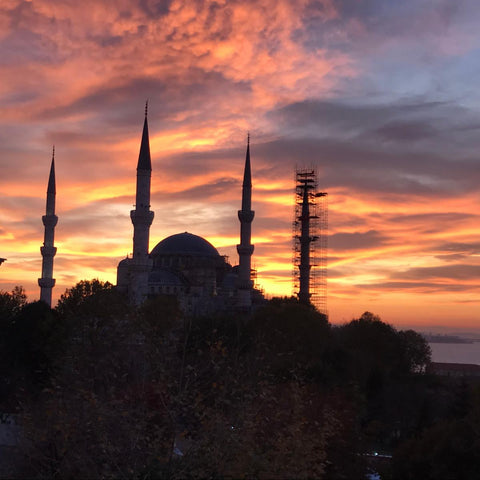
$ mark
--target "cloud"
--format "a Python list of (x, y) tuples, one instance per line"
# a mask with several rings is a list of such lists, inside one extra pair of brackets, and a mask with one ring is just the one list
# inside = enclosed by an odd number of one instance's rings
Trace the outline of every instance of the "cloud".
[(233, 190), (240, 192), (241, 186), (240, 182), (234, 178), (219, 178), (217, 181), (192, 187), (184, 190), (179, 190), (176, 192), (163, 193), (161, 190), (152, 196), (152, 200), (172, 202), (170, 201), (181, 200), (185, 201), (200, 200), (207, 201), (216, 198), (223, 198)]
[[(454, 265), (446, 265), (430, 267), (418, 267), (409, 269), (406, 271), (397, 273), (396, 277), (400, 279), (411, 280), (416, 280), (429, 278), (430, 279), (459, 280), (465, 281), (470, 279), (475, 280), (480, 277), (480, 265), (462, 264), (458, 264)], [(477, 284), (474, 288), (478, 288)]]
[(357, 250), (361, 250), (374, 248), (387, 244), (389, 239), (385, 236), (374, 230), (371, 230), (366, 232), (344, 233), (337, 233), (330, 236), (328, 240), (329, 248), (334, 251)]
[(391, 122), (379, 128), (376, 132), (380, 137), (387, 141), (402, 142), (408, 141), (413, 142), (430, 139), (440, 138), (440, 134), (430, 123), (418, 121), (407, 122), (403, 121), (399, 121), (395, 122)]
[(456, 252), (468, 254), (472, 255), (473, 254), (480, 254), (480, 242), (473, 241), (473, 242), (464, 243), (458, 242), (452, 242), (439, 244), (437, 247), (438, 251), (451, 252)]
[(468, 284), (437, 283), (435, 282), (416, 282), (414, 281), (410, 282), (393, 281), (389, 282), (374, 284), (376, 283), (362, 284), (357, 284), (356, 287), (362, 290), (383, 292), (402, 291), (414, 291), (418, 293), (434, 294), (451, 293), (474, 292), (478, 290), (478, 287)]

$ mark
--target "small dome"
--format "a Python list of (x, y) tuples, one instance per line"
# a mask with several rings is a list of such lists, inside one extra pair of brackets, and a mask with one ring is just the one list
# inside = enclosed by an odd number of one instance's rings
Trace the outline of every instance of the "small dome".
[(119, 262), (118, 267), (128, 267), (129, 264), (131, 259), (127, 257), (127, 258), (124, 259)]
[(186, 232), (170, 236), (159, 242), (151, 252), (150, 256), (153, 258), (164, 255), (187, 255), (211, 257), (219, 257), (219, 254), (215, 247), (206, 240), (199, 236)]

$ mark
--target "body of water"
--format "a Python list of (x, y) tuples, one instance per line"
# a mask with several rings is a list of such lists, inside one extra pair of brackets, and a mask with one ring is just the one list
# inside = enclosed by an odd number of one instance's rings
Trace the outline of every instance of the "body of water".
[(480, 342), (475, 342), (473, 343), (429, 343), (432, 351), (432, 361), (435, 362), (456, 363), (475, 364), (480, 365)]

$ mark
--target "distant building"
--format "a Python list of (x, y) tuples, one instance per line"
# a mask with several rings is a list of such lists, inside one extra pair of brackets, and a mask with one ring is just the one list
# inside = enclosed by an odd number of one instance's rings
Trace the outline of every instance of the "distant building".
[(121, 260), (117, 269), (117, 288), (128, 296), (130, 303), (140, 305), (146, 298), (162, 294), (175, 296), (184, 312), (193, 315), (200, 315), (226, 309), (236, 308), (247, 311), (251, 309), (253, 303), (262, 297), (259, 291), (255, 290), (252, 282), (251, 259), (254, 249), (251, 243), (251, 224), (255, 215), (251, 208), (251, 196), (252, 192), (249, 139), (248, 138), (242, 192), (242, 206), (238, 213), (240, 224), (240, 242), (237, 246), (239, 257), (239, 266), (232, 267), (225, 256), (221, 256), (213, 245), (203, 238), (188, 232), (175, 234), (162, 240), (149, 253), (149, 232), (155, 213), (150, 210), (151, 164), (147, 115), (146, 110), (137, 169), (136, 200), (135, 208), (130, 214), (134, 229), (133, 242), (133, 255)]

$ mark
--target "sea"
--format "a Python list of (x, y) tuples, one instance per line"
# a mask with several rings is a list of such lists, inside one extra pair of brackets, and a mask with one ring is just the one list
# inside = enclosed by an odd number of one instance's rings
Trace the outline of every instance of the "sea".
[(432, 352), (432, 362), (453, 363), (475, 364), (480, 365), (480, 341), (475, 341), (471, 343), (443, 343), (429, 342)]

